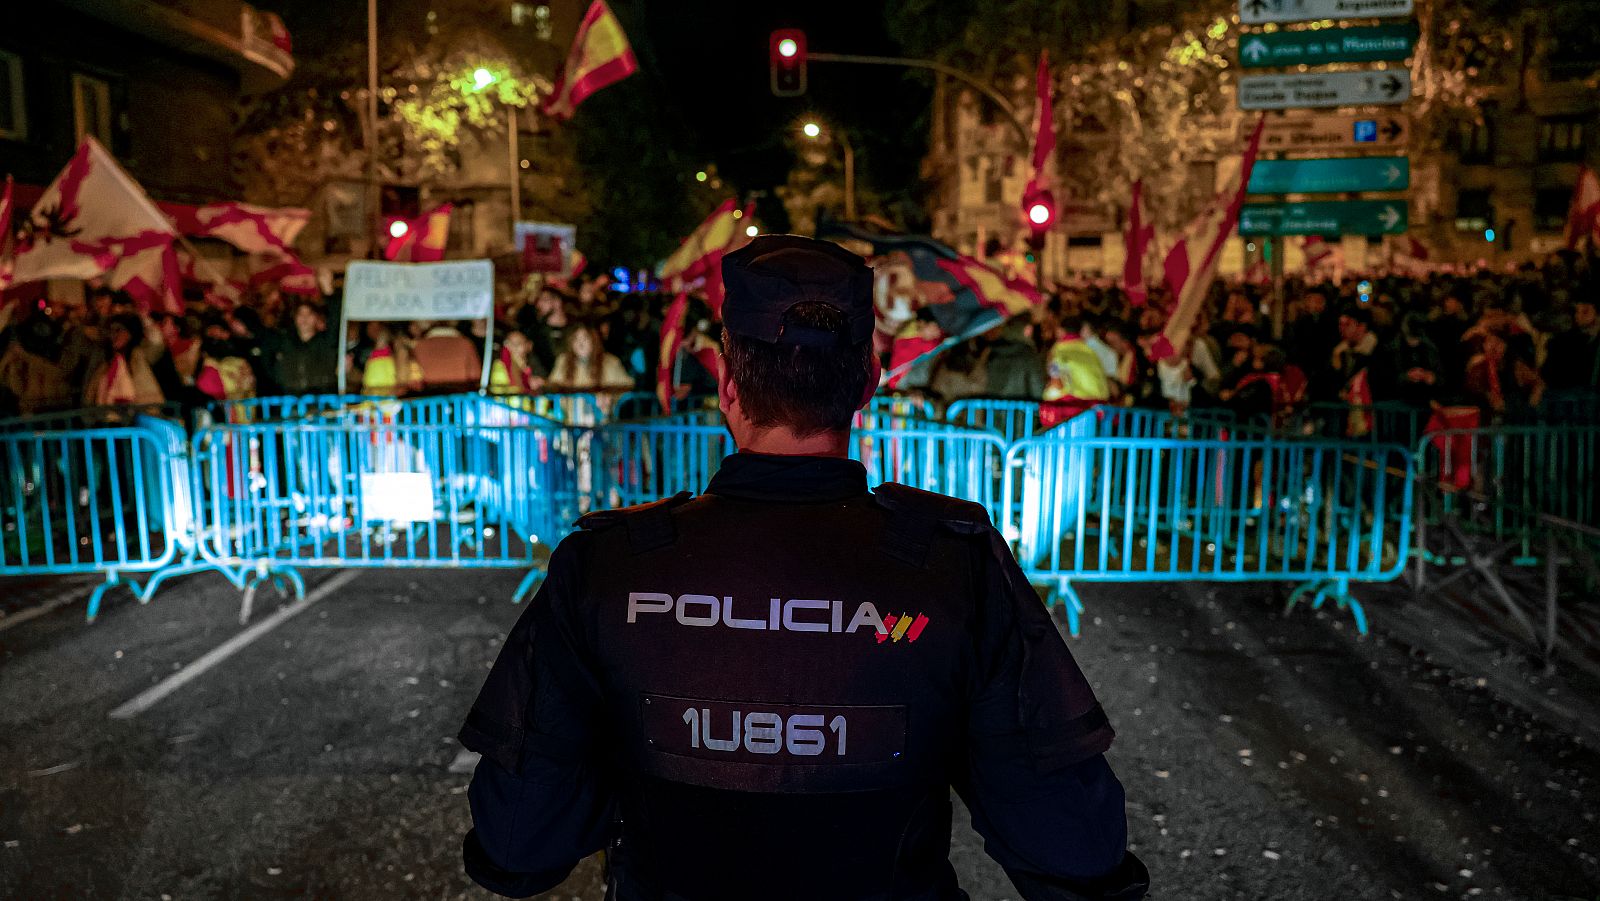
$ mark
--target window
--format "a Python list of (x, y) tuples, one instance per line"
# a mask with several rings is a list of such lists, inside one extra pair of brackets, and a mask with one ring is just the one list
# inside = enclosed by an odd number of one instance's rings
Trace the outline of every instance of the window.
[(1572, 198), (1570, 188), (1540, 188), (1535, 195), (1534, 216), (1536, 230), (1548, 232), (1565, 230)]
[(1492, 122), (1486, 114), (1482, 122), (1464, 121), (1458, 124), (1457, 140), (1457, 151), (1461, 162), (1471, 164), (1491, 164), (1494, 160), (1494, 131)]
[(15, 140), (25, 139), (27, 133), (21, 59), (13, 54), (0, 52), (0, 138)]
[(984, 202), (991, 204), (1003, 202), (1003, 170), (994, 158), (989, 158), (984, 169)]
[(1540, 120), (1538, 151), (1539, 160), (1545, 162), (1583, 161), (1586, 151), (1587, 126), (1583, 118), (1565, 118)]
[(74, 108), (75, 134), (78, 142), (87, 136), (92, 136), (108, 147), (112, 146), (112, 118), (110, 85), (103, 79), (81, 74), (73, 74), (72, 81)]
[(1493, 216), (1493, 209), (1490, 191), (1485, 189), (1464, 189), (1458, 192), (1455, 223), (1456, 230), (1465, 232), (1482, 231), (1490, 227)]

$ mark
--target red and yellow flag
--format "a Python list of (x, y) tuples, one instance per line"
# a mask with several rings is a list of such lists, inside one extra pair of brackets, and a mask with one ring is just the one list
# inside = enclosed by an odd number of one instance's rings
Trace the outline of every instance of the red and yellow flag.
[(721, 258), (744, 243), (746, 236), (739, 226), (743, 214), (738, 212), (735, 198), (729, 198), (707, 217), (660, 267), (659, 276), (668, 289), (681, 291), (698, 279), (705, 278), (705, 298), (718, 318), (723, 297), (721, 274)]
[(657, 397), (661, 404), (663, 413), (670, 413), (674, 390), (674, 370), (679, 349), (683, 336), (683, 323), (686, 315), (688, 295), (680, 291), (664, 314), (659, 352), (657, 379)]
[(13, 178), (8, 175), (5, 181), (4, 193), (0, 197), (0, 289), (6, 288), (11, 281), (12, 265), (9, 254), (13, 200)]
[(398, 237), (390, 239), (385, 250), (385, 260), (404, 262), (437, 262), (444, 258), (449, 232), (449, 226), (452, 204), (446, 202), (416, 219), (407, 221), (407, 230)]
[(580, 104), (590, 95), (637, 72), (638, 65), (621, 25), (603, 0), (594, 0), (581, 23), (563, 70), (552, 93), (542, 107), (544, 113), (553, 118), (565, 120), (571, 118)]

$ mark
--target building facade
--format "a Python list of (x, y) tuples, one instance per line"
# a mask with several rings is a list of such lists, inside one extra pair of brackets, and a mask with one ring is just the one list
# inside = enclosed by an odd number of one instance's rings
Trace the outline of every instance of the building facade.
[(234, 105), (241, 93), (267, 90), (286, 81), (295, 68), (287, 33), (278, 18), (235, 0), (57, 0), (43, 16), (36, 5), (27, 13), (9, 16), (0, 34), (0, 174), (13, 174), (20, 186), (19, 202), (28, 203), (57, 174), (85, 135), (98, 138), (155, 199), (194, 203), (237, 199), (237, 185), (230, 166)]

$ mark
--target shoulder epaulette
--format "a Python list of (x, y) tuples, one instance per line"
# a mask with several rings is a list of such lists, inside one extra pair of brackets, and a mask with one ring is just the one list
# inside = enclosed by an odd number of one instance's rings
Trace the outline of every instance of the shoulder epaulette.
[(620, 524), (626, 525), (630, 544), (635, 554), (671, 544), (676, 536), (671, 517), (671, 509), (688, 501), (693, 495), (688, 490), (654, 502), (617, 509), (594, 511), (580, 517), (575, 524), (578, 528), (590, 531), (603, 531)]
[(941, 528), (963, 535), (979, 535), (993, 529), (987, 510), (977, 504), (895, 483), (884, 483), (873, 490), (873, 500), (891, 514), (889, 532), (886, 538), (886, 548), (891, 555), (913, 565), (923, 566), (934, 533)]

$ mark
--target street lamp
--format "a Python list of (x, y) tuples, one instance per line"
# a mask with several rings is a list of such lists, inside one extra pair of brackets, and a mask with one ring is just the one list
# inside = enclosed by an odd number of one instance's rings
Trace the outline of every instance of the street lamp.
[(759, 228), (753, 224), (746, 227), (745, 232), (748, 237), (755, 238), (759, 233)]
[[(510, 212), (510, 232), (514, 242), (516, 231), (516, 224), (520, 217), (520, 176), (519, 169), (524, 167), (519, 154), (517, 127), (517, 106), (507, 103), (508, 142), (508, 173)], [(472, 75), (473, 89), (481, 92), (497, 81), (497, 76), (488, 68), (479, 66), (473, 70)]]
[[(853, 146), (843, 128), (832, 131), (843, 151), (844, 172), (845, 216), (847, 220), (854, 220), (856, 208), (855, 195), (855, 179), (854, 175), (855, 163)], [(809, 139), (815, 140), (821, 137), (823, 129), (816, 121), (807, 121), (802, 127), (802, 133)]]

